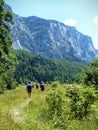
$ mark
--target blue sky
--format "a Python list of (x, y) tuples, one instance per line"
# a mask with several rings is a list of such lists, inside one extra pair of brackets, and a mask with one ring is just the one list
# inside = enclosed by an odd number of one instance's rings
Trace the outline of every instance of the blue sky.
[(5, 0), (5, 2), (11, 6), (14, 13), (18, 14), (19, 15), (24, 17), (31, 16), (36, 16), (47, 19), (53, 19), (64, 23), (71, 26), (75, 26), (77, 30), (86, 35), (87, 35), (91, 36), (95, 48), (98, 49), (98, 0)]

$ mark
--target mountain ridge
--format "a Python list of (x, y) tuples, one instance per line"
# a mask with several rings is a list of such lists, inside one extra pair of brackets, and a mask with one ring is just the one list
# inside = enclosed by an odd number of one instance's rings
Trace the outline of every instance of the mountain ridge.
[[(85, 35), (81, 33), (74, 27), (69, 26), (55, 20), (48, 20), (34, 16), (24, 17), (14, 14), (14, 23), (15, 23), (12, 28), (13, 47), (15, 50), (19, 50), (24, 49), (31, 51), (33, 53), (42, 55), (54, 58), (62, 59), (66, 60), (70, 60), (74, 61), (76, 58), (76, 61), (80, 59), (81, 59), (81, 61), (89, 62), (98, 56), (98, 50), (97, 50), (94, 48), (92, 40), (90, 36)], [(11, 11), (12, 11), (11, 7), (9, 7)]]

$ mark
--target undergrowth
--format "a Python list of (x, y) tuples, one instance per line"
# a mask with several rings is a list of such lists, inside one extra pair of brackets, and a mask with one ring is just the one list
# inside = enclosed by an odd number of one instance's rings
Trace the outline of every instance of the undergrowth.
[[(91, 113), (88, 117), (81, 120), (80, 120), (76, 118), (72, 118), (70, 107), (70, 100), (68, 96), (66, 96), (66, 91), (67, 85), (62, 85), (57, 82), (57, 84), (55, 81), (55, 86), (53, 83), (48, 85), (46, 85), (45, 91), (42, 92), (40, 89), (33, 88), (32, 94), (32, 98), (29, 100), (28, 95), (26, 91), (25, 87), (22, 86), (18, 87), (17, 88), (10, 91), (6, 91), (5, 93), (0, 95), (0, 130), (91, 130), (97, 130), (98, 128), (98, 110), (97, 112), (98, 105), (97, 101), (95, 102), (96, 106), (95, 113)], [(20, 122), (15, 122), (11, 115), (11, 111), (12, 111), (19, 108), (22, 104), (27, 101), (28, 99), (29, 101), (27, 105), (23, 107), (21, 107), (21, 111), (18, 113), (20, 117), (22, 117), (23, 120)]]

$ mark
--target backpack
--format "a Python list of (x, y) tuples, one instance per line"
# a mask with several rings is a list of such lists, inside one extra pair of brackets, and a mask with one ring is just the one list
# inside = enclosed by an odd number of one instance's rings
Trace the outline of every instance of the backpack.
[(28, 89), (32, 89), (32, 84), (28, 83), (27, 88)]

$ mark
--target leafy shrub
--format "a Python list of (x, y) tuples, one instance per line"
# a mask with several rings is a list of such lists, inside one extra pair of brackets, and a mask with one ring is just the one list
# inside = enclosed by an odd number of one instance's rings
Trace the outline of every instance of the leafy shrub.
[(67, 95), (70, 99), (70, 108), (72, 117), (79, 119), (84, 119), (82, 118), (86, 117), (92, 112), (91, 109), (92, 106), (97, 99), (97, 96), (95, 88), (91, 87), (86, 87), (88, 88), (84, 87), (85, 88), (73, 86), (68, 86), (67, 90), (66, 91), (66, 97)]
[(59, 127), (65, 130), (66, 128), (66, 121), (65, 123), (66, 118), (64, 113), (66, 112), (64, 112), (65, 108), (65, 103), (63, 93), (59, 90), (57, 91), (53, 91), (48, 94), (46, 98), (46, 101), (48, 105), (48, 111), (47, 109), (48, 114), (48, 118), (53, 120), (54, 125), (55, 127)]
[(92, 62), (90, 66), (85, 70), (85, 74), (84, 83), (89, 86), (92, 85), (94, 85), (95, 88), (98, 89), (98, 58), (93, 61)]
[(60, 85), (59, 81), (53, 81), (51, 85), (52, 88), (55, 88), (60, 86)]
[(0, 94), (4, 93), (5, 88), (6, 90), (5, 81), (3, 80), (3, 76), (1, 76), (0, 79)]

